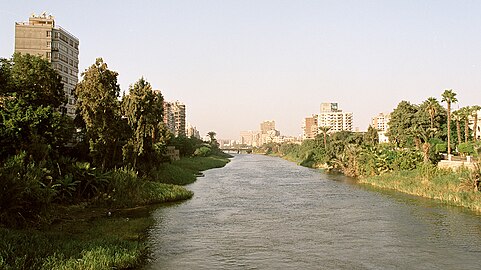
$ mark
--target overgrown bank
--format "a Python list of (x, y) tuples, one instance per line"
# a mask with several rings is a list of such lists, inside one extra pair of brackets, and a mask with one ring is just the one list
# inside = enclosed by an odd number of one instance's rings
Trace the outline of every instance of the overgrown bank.
[(481, 213), (481, 192), (479, 192), (479, 172), (462, 169), (458, 171), (454, 171), (445, 169), (440, 169), (430, 166), (415, 169), (411, 171), (398, 171), (376, 176), (359, 178), (359, 183), (367, 184), (382, 188), (395, 190), (409, 194), (437, 200), (452, 205), (464, 207)]
[[(148, 247), (145, 242), (145, 231), (155, 222), (150, 215), (151, 208), (149, 205), (186, 199), (192, 197), (193, 193), (183, 187), (174, 184), (185, 184), (194, 182), (200, 171), (221, 167), (230, 162), (227, 155), (213, 155), (206, 157), (187, 157), (175, 162), (163, 164), (158, 171), (156, 181), (140, 182), (132, 172), (120, 171), (119, 175), (125, 179), (116, 178), (112, 181), (120, 181), (124, 183), (124, 189), (116, 191), (111, 194), (120, 194), (99, 202), (70, 206), (57, 205), (52, 207), (52, 212), (49, 217), (50, 222), (34, 227), (20, 229), (0, 228), (0, 269), (121, 269), (139, 266), (144, 260), (148, 254)], [(127, 184), (126, 177), (132, 180)]]

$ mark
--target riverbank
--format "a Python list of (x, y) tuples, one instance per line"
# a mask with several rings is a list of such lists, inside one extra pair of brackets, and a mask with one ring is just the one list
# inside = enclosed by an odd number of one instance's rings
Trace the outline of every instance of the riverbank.
[[(228, 156), (217, 155), (206, 157), (185, 158), (167, 165), (158, 170), (155, 181), (137, 183), (139, 188), (132, 192), (124, 189), (122, 198), (130, 198), (131, 202), (97, 203), (87, 204), (65, 207), (57, 206), (48, 223), (31, 228), (19, 229), (0, 228), (0, 269), (122, 269), (131, 268), (141, 265), (147, 257), (149, 250), (145, 242), (146, 238), (145, 232), (155, 222), (150, 215), (151, 210), (161, 203), (185, 200), (192, 197), (193, 193), (185, 188), (180, 186), (193, 182), (201, 171), (224, 166), (229, 162)], [(112, 205), (127, 205), (124, 207), (112, 207)]]
[[(360, 177), (356, 178), (358, 183), (374, 186), (380, 188), (392, 190), (426, 198), (437, 200), (450, 205), (464, 207), (474, 211), (481, 212), (481, 192), (475, 189), (475, 179), (474, 172), (465, 168), (459, 170), (441, 169), (434, 166), (429, 166), (422, 165), (418, 169), (410, 170), (394, 171), (379, 175), (368, 177)], [(302, 166), (326, 171), (326, 167), (315, 163), (309, 163), (305, 164), (300, 160), (294, 157), (287, 155), (272, 154), (272, 156), (276, 156), (295, 163)]]
[(455, 171), (444, 169), (439, 169), (434, 167), (427, 171), (422, 168), (410, 171), (400, 171), (392, 172), (381, 175), (363, 178), (359, 178), (357, 182), (381, 188), (394, 190), (413, 195), (437, 200), (450, 205), (465, 207), (474, 211), (481, 212), (481, 193), (475, 189), (475, 185), (473, 181), (472, 171), (465, 169)]

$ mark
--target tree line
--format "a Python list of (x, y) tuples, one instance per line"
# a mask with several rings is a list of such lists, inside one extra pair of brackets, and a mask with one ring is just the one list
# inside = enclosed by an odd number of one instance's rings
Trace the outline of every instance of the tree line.
[(387, 135), (390, 143), (378, 143), (378, 131), (370, 125), (366, 133), (357, 133), (346, 131), (330, 133), (330, 127), (319, 127), (320, 134), (314, 139), (303, 141), (301, 145), (291, 144), (269, 144), (264, 146), (261, 152), (275, 152), (297, 161), (302, 165), (310, 167), (321, 167), (338, 170), (350, 176), (361, 177), (377, 175), (392, 171), (405, 170), (413, 170), (422, 166), (433, 166), (442, 158), (442, 154), (453, 154), (478, 156), (481, 148), (477, 132), (477, 113), (481, 108), (477, 105), (464, 107), (452, 112), (451, 105), (457, 102), (456, 93), (450, 89), (444, 91), (441, 96), (441, 102), (446, 103), (446, 109), (435, 97), (430, 97), (420, 104), (413, 104), (407, 101), (401, 101), (391, 114)]
[(77, 102), (77, 111), (74, 119), (66, 115), (64, 107), (66, 100), (60, 75), (52, 68), (49, 62), (39, 57), (27, 54), (14, 54), (10, 59), (0, 59), (0, 224), (12, 223), (17, 224), (34, 221), (45, 212), (52, 203), (69, 204), (84, 201), (100, 200), (103, 196), (108, 197), (115, 188), (114, 183), (126, 175), (137, 181), (152, 181), (161, 163), (169, 161), (165, 154), (167, 145), (176, 146), (182, 156), (193, 156), (199, 148), (203, 148), (201, 155), (206, 155), (216, 150), (215, 137), (209, 145), (196, 138), (174, 137), (163, 123), (163, 97), (160, 91), (153, 91), (152, 86), (145, 78), (141, 78), (130, 86), (128, 93), (121, 96), (119, 85), (117, 81), (118, 73), (109, 69), (106, 63), (100, 57), (81, 74), (82, 78), (74, 89)]

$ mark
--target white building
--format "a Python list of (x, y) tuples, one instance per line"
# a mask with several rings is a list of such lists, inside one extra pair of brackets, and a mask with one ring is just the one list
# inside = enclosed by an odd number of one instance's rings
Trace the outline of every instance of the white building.
[(388, 124), (391, 116), (390, 113), (379, 113), (378, 115), (372, 118), (371, 125), (373, 128), (377, 129), (378, 133), (379, 143), (388, 143), (390, 139), (386, 136), (389, 126)]
[(319, 127), (329, 127), (331, 128), (329, 132), (330, 133), (342, 131), (353, 131), (353, 113), (349, 112), (344, 112), (338, 108), (338, 103), (321, 103), (321, 108), (317, 123)]
[(79, 39), (60, 26), (56, 26), (55, 21), (53, 16), (44, 13), (40, 15), (31, 14), (28, 22), (15, 22), (15, 52), (25, 54), (38, 55), (51, 62), (52, 68), (56, 70), (61, 77), (62, 82), (64, 85), (64, 91), (67, 98), (67, 103), (65, 107), (67, 115), (75, 118), (76, 105), (76, 101), (74, 93), (74, 89), (78, 81), (79, 47)]

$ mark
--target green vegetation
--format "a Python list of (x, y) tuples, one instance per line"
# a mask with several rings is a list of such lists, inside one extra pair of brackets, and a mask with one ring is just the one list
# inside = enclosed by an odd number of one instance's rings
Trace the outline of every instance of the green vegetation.
[[(128, 268), (138, 265), (147, 252), (141, 236), (152, 222), (149, 218), (132, 218), (128, 221), (116, 215), (130, 208), (138, 209), (147, 205), (188, 199), (192, 197), (192, 192), (176, 184), (192, 183), (200, 170), (224, 166), (229, 160), (219, 151), (214, 132), (208, 133), (212, 141), (206, 142), (193, 138), (174, 137), (163, 124), (163, 95), (158, 91), (153, 91), (151, 86), (143, 77), (130, 87), (128, 95), (120, 96), (120, 88), (117, 82), (118, 72), (109, 70), (107, 64), (100, 58), (82, 74), (82, 79), (75, 89), (77, 100), (77, 111), (75, 119), (67, 116), (64, 107), (67, 102), (60, 77), (47, 61), (37, 56), (14, 54), (11, 59), (0, 59), (0, 269), (97, 269)], [(176, 146), (180, 151), (181, 160), (171, 163), (166, 153), (167, 146)], [(106, 218), (107, 213), (114, 213), (112, 217)]]
[(146, 228), (152, 225), (154, 221), (146, 212), (143, 216), (133, 218), (128, 215), (108, 218), (101, 218), (83, 220), (77, 219), (65, 221), (39, 230), (21, 230), (0, 228), (0, 269), (116, 269), (130, 268), (138, 265), (144, 260), (147, 253), (147, 247), (144, 241)]
[[(360, 182), (439, 200), (456, 205), (464, 206), (477, 211), (481, 211), (480, 174), (479, 165), (475, 171), (464, 169), (455, 172), (438, 169), (436, 165), (441, 158), (441, 153), (450, 152), (463, 156), (470, 155), (475, 158), (479, 158), (481, 143), (477, 140), (474, 132), (470, 130), (469, 120), (476, 116), (480, 106), (465, 107), (451, 113), (451, 104), (457, 102), (456, 95), (452, 90), (446, 90), (442, 95), (443, 100), (447, 105), (447, 109), (443, 108), (435, 98), (431, 97), (419, 105), (413, 104), (406, 101), (401, 101), (391, 114), (387, 135), (391, 143), (378, 144), (377, 130), (371, 127), (364, 133), (343, 132), (329, 133), (329, 127), (319, 127), (320, 134), (314, 139), (303, 141), (301, 145), (293, 144), (266, 144), (256, 152), (278, 155), (304, 166), (339, 171), (349, 176), (359, 178)], [(456, 121), (456, 127), (451, 126), (451, 117)], [(477, 121), (474, 121), (473, 129), (477, 129)], [(464, 122), (464, 131), (460, 126)]]
[(391, 189), (418, 196), (439, 200), (448, 204), (466, 207), (475, 211), (481, 212), (481, 193), (479, 189), (479, 170), (475, 172), (465, 169), (455, 172), (449, 170), (437, 169), (431, 165), (408, 171), (397, 171), (393, 173), (358, 179), (360, 183), (368, 184), (382, 188)]

